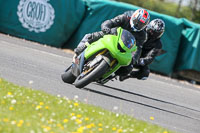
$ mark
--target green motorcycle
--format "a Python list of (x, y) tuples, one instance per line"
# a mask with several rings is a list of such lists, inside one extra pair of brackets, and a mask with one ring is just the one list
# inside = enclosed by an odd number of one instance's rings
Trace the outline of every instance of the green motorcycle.
[(114, 77), (115, 72), (121, 67), (127, 66), (131, 63), (132, 59), (132, 53), (136, 51), (137, 49), (136, 42), (134, 36), (128, 31), (120, 27), (118, 28), (117, 29), (117, 35), (104, 35), (103, 38), (99, 39), (98, 41), (94, 42), (91, 44), (73, 61), (72, 65), (68, 67), (65, 71), (65, 73), (61, 75), (62, 79), (65, 83), (70, 83), (70, 84), (74, 83), (75, 87), (80, 88), (82, 88), (92, 82), (104, 83), (111, 79), (111, 77)]

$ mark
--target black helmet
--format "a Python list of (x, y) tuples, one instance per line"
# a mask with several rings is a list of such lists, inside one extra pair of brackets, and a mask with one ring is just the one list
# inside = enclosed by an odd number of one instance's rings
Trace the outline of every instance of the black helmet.
[(165, 28), (165, 24), (163, 20), (159, 19), (155, 19), (153, 20), (148, 24), (146, 29), (148, 34), (150, 37), (155, 39), (159, 38), (163, 35)]

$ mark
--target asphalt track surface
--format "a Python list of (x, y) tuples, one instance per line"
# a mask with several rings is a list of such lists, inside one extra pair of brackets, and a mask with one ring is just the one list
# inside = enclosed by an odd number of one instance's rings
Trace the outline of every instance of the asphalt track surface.
[[(60, 49), (53, 48), (4, 35), (0, 35), (0, 77), (22, 86), (30, 87), (34, 89), (41, 90), (51, 94), (65, 96), (71, 99), (75, 97), (79, 99), (80, 101), (97, 106), (101, 106), (104, 109), (133, 116), (139, 119), (147, 121), (181, 133), (200, 133), (200, 89), (192, 85), (181, 83), (175, 80), (153, 74), (150, 75), (149, 79), (145, 81), (141, 81), (134, 79), (129, 79), (123, 82), (117, 81), (111, 81), (103, 86), (93, 83), (81, 89), (76, 88), (72, 85), (63, 83), (60, 77), (66, 67), (70, 65), (72, 60), (72, 54), (64, 52)], [(154, 117), (154, 120), (150, 120), (150, 117)]]

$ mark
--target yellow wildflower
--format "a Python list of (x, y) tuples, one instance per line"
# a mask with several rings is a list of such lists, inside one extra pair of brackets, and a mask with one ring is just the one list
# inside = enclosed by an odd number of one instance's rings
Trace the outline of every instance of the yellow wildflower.
[(75, 114), (76, 113), (71, 113), (71, 116), (74, 116)]
[(165, 133), (169, 133), (166, 131), (162, 132)]
[(42, 108), (39, 104), (36, 108), (37, 109), (41, 109)]
[(103, 131), (103, 129), (101, 128), (99, 128), (98, 131)]
[(90, 124), (92, 125), (90, 126), (95, 127), (95, 124), (93, 123)]
[(25, 122), (22, 120), (20, 120), (19, 123), (23, 124)]
[(20, 120), (18, 124), (16, 125), (19, 127), (21, 127), (24, 122), (23, 120)]
[(45, 106), (45, 109), (49, 109), (49, 107), (47, 106)]
[(78, 103), (74, 103), (74, 106), (79, 106), (79, 104)]
[(77, 118), (80, 118), (81, 116), (82, 115), (77, 115)]
[(154, 120), (155, 118), (154, 117), (150, 117), (150, 120)]
[(40, 102), (41, 107), (43, 105), (45, 104), (42, 102)]
[(8, 92), (7, 95), (9, 95), (9, 96), (13, 94), (10, 92)]
[(113, 127), (112, 130), (115, 131), (116, 129), (116, 127)]
[(86, 116), (85, 121), (88, 121), (90, 119), (87, 117)]
[(86, 128), (92, 128), (92, 126), (91, 125), (87, 125)]
[(51, 127), (47, 126), (45, 129), (48, 131), (51, 130)]
[(98, 126), (102, 127), (102, 124), (100, 123), (99, 122)]
[(63, 122), (66, 123), (68, 122), (68, 119), (64, 119)]
[(124, 130), (120, 129), (119, 129), (118, 128), (117, 133), (120, 133)]
[(20, 123), (18, 123), (17, 126), (20, 127), (23, 125)]
[(77, 131), (78, 133), (82, 133), (84, 129), (84, 127), (82, 125), (81, 127), (77, 129)]
[(11, 107), (8, 109), (12, 111), (12, 110), (15, 108)]
[(83, 122), (79, 119), (76, 119), (76, 121), (79, 125), (80, 124)]

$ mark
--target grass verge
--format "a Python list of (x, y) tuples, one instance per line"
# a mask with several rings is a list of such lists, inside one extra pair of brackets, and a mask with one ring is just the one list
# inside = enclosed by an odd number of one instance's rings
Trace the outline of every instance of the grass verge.
[(137, 120), (129, 116), (125, 115), (118, 114), (104, 110), (100, 108), (85, 104), (75, 100), (70, 100), (66, 98), (58, 96), (53, 96), (40, 91), (35, 90), (18, 86), (8, 82), (0, 78), (0, 133), (172, 133), (172, 132), (161, 127)]

